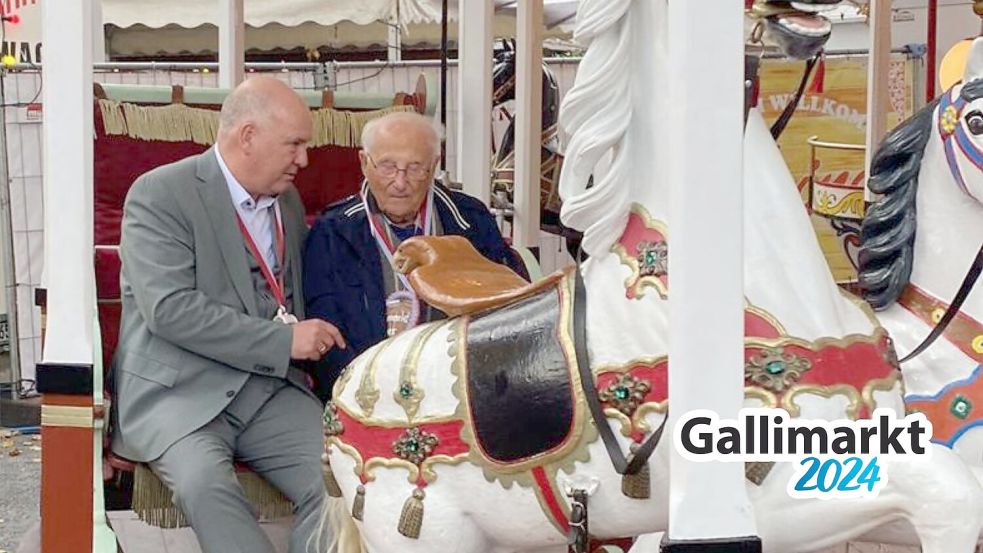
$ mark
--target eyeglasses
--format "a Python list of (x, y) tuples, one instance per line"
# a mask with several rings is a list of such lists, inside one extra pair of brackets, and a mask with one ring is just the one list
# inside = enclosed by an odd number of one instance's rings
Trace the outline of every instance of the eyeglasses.
[(385, 178), (395, 178), (399, 172), (404, 172), (407, 179), (414, 181), (421, 181), (427, 179), (430, 174), (431, 168), (423, 164), (417, 163), (412, 163), (403, 168), (399, 168), (395, 162), (387, 161), (376, 163), (372, 157), (366, 153), (366, 155), (376, 172), (381, 176)]

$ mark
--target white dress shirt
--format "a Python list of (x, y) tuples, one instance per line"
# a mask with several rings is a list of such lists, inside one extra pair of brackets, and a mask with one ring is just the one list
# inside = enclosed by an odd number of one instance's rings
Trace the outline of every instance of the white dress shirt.
[(275, 250), (274, 232), (272, 212), (276, 211), (277, 219), (282, 220), (278, 204), (275, 197), (269, 196), (260, 196), (258, 200), (254, 200), (250, 194), (238, 181), (226, 165), (216, 144), (214, 150), (219, 165), (224, 176), (236, 210), (257, 247), (263, 256), (267, 265), (275, 274), (279, 274), (280, 269)]

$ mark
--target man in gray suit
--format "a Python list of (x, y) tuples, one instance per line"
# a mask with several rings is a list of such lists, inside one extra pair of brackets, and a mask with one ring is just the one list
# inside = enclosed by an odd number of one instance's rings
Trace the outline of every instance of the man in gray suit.
[(302, 552), (317, 525), (325, 491), (321, 472), (322, 434), (320, 402), (308, 389), (306, 375), (290, 365), (292, 359), (318, 360), (332, 347), (346, 347), (338, 329), (322, 320), (304, 320), (301, 278), (301, 248), (306, 230), (301, 202), (292, 180), (307, 163), (306, 146), (312, 135), (312, 120), (307, 106), (297, 94), (275, 78), (260, 77), (247, 80), (229, 95), (222, 106), (217, 145), (204, 153), (152, 170), (137, 179), (126, 196), (120, 245), (123, 312), (119, 345), (113, 360), (116, 380), (114, 451), (130, 459), (146, 462), (173, 491), (176, 505), (186, 514), (205, 552), (270, 552), (274, 549), (258, 524), (233, 472), (233, 460), (244, 462), (280, 490), (295, 504), (295, 520), (289, 552)]

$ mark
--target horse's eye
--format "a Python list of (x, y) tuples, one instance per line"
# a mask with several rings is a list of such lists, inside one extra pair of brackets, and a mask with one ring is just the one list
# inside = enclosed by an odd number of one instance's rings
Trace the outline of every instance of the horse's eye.
[(975, 111), (966, 116), (965, 121), (970, 132), (974, 135), (983, 135), (983, 112)]

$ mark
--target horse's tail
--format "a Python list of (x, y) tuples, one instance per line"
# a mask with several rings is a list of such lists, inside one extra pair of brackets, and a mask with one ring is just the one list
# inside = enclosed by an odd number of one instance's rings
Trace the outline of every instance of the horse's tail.
[(322, 516), (315, 534), (316, 542), (313, 547), (308, 548), (308, 552), (327, 553), (367, 553), (367, 549), (364, 544), (360, 532), (353, 519), (343, 498), (326, 497), (322, 511)]

